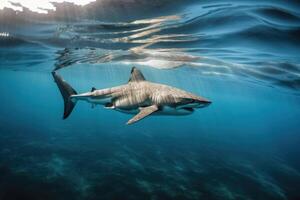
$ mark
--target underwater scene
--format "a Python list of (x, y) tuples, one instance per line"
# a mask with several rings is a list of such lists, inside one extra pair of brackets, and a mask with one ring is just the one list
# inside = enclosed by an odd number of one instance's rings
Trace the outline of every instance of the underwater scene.
[(300, 200), (300, 2), (296, 0), (262, 0), (258, 1), (242, 0), (131, 0), (39, 0), (0, 0), (0, 200)]

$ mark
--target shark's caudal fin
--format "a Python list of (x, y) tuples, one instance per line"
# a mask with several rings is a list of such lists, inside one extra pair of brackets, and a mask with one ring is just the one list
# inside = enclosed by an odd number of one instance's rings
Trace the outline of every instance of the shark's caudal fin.
[(76, 102), (73, 102), (70, 97), (72, 97), (70, 96), (78, 93), (64, 80), (55, 72), (52, 72), (53, 77), (59, 89), (64, 101), (64, 112), (63, 119), (65, 119), (70, 115), (72, 111), (75, 106)]

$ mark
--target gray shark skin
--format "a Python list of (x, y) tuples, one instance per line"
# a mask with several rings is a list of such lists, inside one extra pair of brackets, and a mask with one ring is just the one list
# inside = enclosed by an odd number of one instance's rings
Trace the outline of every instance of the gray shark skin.
[(63, 119), (66, 119), (71, 113), (76, 104), (77, 101), (82, 100), (91, 103), (93, 106), (98, 104), (102, 105), (106, 108), (126, 113), (137, 114), (126, 123), (128, 124), (132, 124), (152, 114), (165, 115), (187, 115), (193, 113), (196, 108), (202, 108), (207, 106), (212, 102), (207, 99), (177, 88), (162, 84), (154, 83), (146, 80), (141, 72), (137, 68), (133, 67), (131, 71), (131, 76), (127, 84), (105, 89), (98, 90), (94, 88), (89, 92), (79, 94), (64, 80), (55, 72), (51, 72), (64, 100), (64, 112)]

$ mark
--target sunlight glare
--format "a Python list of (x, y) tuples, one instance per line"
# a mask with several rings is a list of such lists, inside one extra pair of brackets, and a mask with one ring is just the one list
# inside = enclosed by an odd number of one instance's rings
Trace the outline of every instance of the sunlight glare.
[(23, 11), (23, 7), (26, 8), (27, 8), (33, 12), (45, 14), (47, 14), (49, 10), (54, 10), (56, 9), (53, 3), (59, 3), (66, 2), (73, 3), (76, 5), (78, 5), (83, 6), (95, 1), (97, 0), (37, 0), (39, 1), (33, 0), (1, 0), (0, 3), (0, 10), (5, 8), (9, 8), (14, 10), (17, 11)]

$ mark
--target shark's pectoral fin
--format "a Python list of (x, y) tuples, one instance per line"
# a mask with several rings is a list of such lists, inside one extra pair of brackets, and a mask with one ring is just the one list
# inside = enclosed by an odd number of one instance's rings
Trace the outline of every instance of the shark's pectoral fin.
[(151, 106), (145, 107), (140, 109), (140, 112), (128, 121), (127, 124), (128, 125), (132, 124), (144, 118), (157, 111), (158, 110), (158, 106), (157, 105), (153, 105)]

